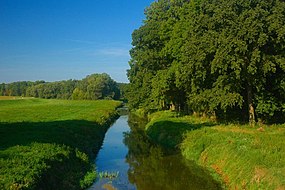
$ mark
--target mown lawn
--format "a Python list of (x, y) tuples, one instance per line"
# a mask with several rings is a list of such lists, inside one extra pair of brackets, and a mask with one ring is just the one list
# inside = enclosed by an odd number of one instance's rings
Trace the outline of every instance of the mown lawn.
[(57, 100), (33, 99), (0, 100), (0, 189), (81, 189), (85, 188), (92, 183), (96, 176), (93, 161), (101, 145), (107, 128), (116, 117), (116, 113), (115, 108), (119, 106), (121, 102), (107, 100), (97, 101), (79, 101)]
[(205, 119), (190, 116), (180, 117), (173, 113), (169, 112), (160, 112), (152, 115), (152, 119), (147, 126), (146, 132), (154, 141), (165, 146), (180, 148), (182, 154), (186, 159), (193, 160), (200, 165), (207, 168), (215, 178), (223, 182), (226, 189), (285, 189), (285, 125), (273, 125), (269, 126), (265, 125), (252, 127), (247, 125), (236, 125), (232, 124), (224, 125)]

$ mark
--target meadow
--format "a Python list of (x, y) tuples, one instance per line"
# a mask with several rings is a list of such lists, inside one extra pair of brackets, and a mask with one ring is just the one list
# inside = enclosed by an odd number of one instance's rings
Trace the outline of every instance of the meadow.
[(167, 147), (175, 148), (181, 151), (184, 158), (194, 161), (199, 165), (206, 168), (212, 175), (216, 179), (223, 183), (226, 189), (277, 189), (281, 190), (285, 189), (285, 125), (257, 125), (253, 127), (248, 125), (228, 124), (223, 124), (215, 122), (205, 118), (200, 118), (192, 116), (185, 116), (181, 117), (172, 112), (159, 112), (150, 115), (150, 121), (146, 127), (146, 131), (149, 137), (155, 142)]
[(0, 189), (83, 189), (91, 185), (96, 177), (95, 166), (93, 161), (101, 146), (106, 131), (112, 122), (117, 116), (115, 109), (122, 103), (110, 100), (90, 101), (51, 100), (30, 98), (31, 99), (12, 98), (12, 100), (0, 100)]

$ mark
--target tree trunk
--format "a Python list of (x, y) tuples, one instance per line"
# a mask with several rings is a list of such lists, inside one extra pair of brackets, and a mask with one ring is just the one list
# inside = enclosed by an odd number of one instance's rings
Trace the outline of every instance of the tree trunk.
[(176, 109), (175, 105), (172, 101), (170, 105), (170, 110), (173, 111), (177, 110)]
[(252, 86), (253, 85), (249, 84), (247, 86), (247, 96), (248, 106), (249, 120), (249, 124), (251, 125), (255, 125), (256, 120), (255, 119), (255, 110), (253, 105), (253, 101)]

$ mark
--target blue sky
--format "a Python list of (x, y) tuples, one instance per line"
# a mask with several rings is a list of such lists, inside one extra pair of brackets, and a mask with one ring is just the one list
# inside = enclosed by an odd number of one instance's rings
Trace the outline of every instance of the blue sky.
[(133, 30), (141, 26), (144, 18), (144, 9), (151, 4), (154, 0), (0, 0), (0, 83), (4, 82), (45, 80), (46, 81), (54, 81), (72, 79), (81, 79), (90, 74), (95, 73), (107, 73), (115, 80), (119, 82), (127, 82), (126, 71), (129, 67), (128, 62), (130, 58), (129, 53), (131, 46), (131, 35)]

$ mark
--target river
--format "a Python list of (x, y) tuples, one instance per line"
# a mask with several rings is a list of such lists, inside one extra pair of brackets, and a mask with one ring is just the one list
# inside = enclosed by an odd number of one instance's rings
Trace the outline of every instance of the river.
[(96, 161), (97, 170), (99, 174), (97, 181), (90, 187), (90, 190), (173, 190), (208, 189), (222, 189), (219, 183), (212, 179), (208, 172), (191, 162), (187, 161), (178, 153), (170, 153), (164, 149), (152, 143), (144, 132), (144, 127), (145, 123), (136, 118), (125, 115), (120, 117), (109, 129), (106, 134), (102, 147), (98, 154)]

